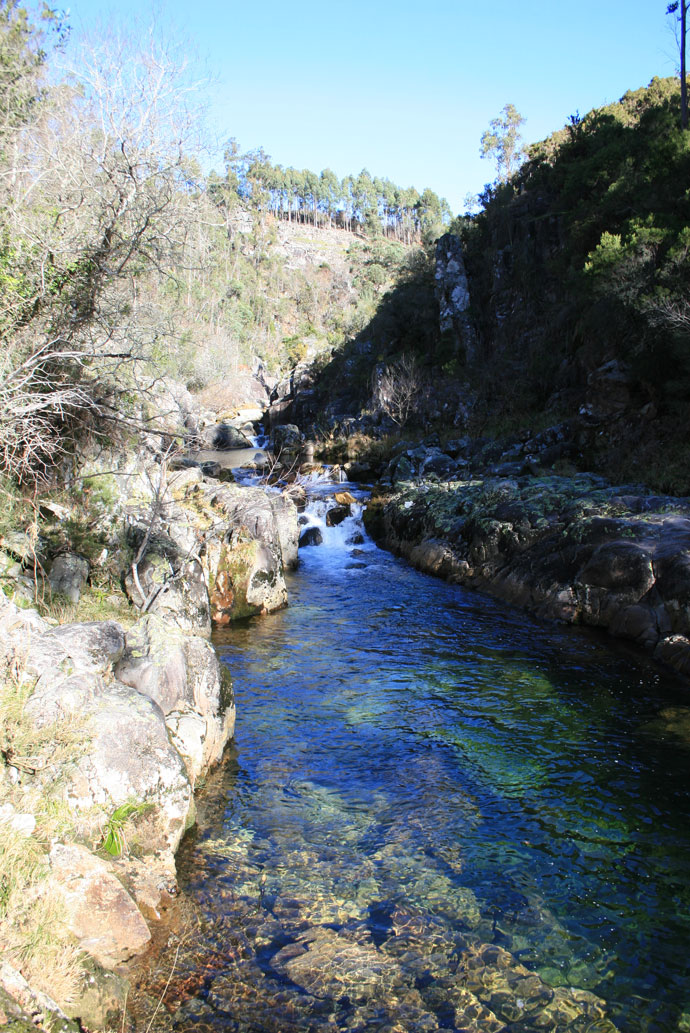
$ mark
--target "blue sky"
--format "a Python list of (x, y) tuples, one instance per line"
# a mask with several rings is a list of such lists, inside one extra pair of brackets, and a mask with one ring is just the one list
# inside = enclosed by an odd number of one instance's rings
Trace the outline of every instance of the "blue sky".
[[(203, 59), (213, 78), (210, 117), (219, 140), (236, 137), (244, 151), (261, 145), (275, 162), (318, 171), (329, 166), (340, 176), (366, 168), (403, 186), (429, 187), (448, 199), (454, 211), (461, 211), (467, 193), (476, 193), (495, 176), (490, 162), (479, 159), (479, 141), (489, 122), (510, 101), (527, 120), (522, 132), (526, 142), (538, 141), (565, 123), (569, 115), (616, 100), (628, 89), (646, 85), (653, 76), (674, 75), (679, 58), (664, 0), (627, 0), (626, 5), (592, 0), (571, 3), (494, 0), (490, 3), (441, 0), (382, 2), (378, 0), (301, 0), (296, 4), (267, 0), (157, 0), (156, 22)], [(72, 0), (68, 19), (75, 31), (106, 19), (128, 21), (142, 6), (134, 0)]]

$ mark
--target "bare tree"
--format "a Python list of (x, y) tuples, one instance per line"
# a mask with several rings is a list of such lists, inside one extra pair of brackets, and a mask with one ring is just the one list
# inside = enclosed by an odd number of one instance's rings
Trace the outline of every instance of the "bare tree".
[(0, 462), (20, 478), (51, 464), (72, 433), (87, 427), (98, 433), (118, 422), (158, 375), (148, 364), (171, 327), (143, 288), (149, 278), (170, 279), (183, 262), (189, 229), (194, 220), (195, 165), (188, 155), (198, 152), (198, 120), (194, 105), (197, 88), (183, 58), (145, 32), (144, 43), (114, 31), (101, 41), (82, 41), (70, 60), (64, 59), (59, 78), (16, 132), (0, 166), (0, 220), (12, 272), (0, 296), (0, 383)]
[(391, 418), (397, 426), (403, 427), (419, 407), (425, 388), (424, 377), (414, 356), (406, 354), (395, 362), (374, 372), (372, 390), (374, 404)]
[(688, 129), (688, 108), (686, 58), (687, 17), (690, 6), (689, 0), (676, 0), (667, 6), (667, 14), (675, 14), (674, 24), (675, 34), (679, 49), (680, 61), (681, 114), (681, 129)]

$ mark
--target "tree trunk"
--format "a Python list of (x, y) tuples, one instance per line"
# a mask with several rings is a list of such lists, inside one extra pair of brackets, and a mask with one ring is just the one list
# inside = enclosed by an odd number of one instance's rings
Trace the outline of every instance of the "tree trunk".
[(688, 127), (688, 104), (687, 91), (686, 68), (686, 23), (688, 7), (690, 6), (689, 0), (681, 0), (680, 6), (681, 12), (680, 62), (681, 98), (681, 126), (685, 131)]

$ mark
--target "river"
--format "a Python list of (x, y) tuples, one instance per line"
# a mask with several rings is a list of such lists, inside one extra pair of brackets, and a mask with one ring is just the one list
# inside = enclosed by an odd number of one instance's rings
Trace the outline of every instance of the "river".
[[(422, 575), (364, 539), (357, 517), (324, 531), (324, 544), (300, 550), (300, 567), (289, 579), (290, 606), (279, 614), (238, 624), (216, 637), (217, 650), (232, 672), (239, 712), (235, 742), (199, 799), (199, 826), (185, 841), (178, 860), (187, 916), (170, 942), (182, 941), (169, 985), (164, 985), (170, 950), (161, 958), (157, 976), (163, 1003), (151, 1028), (256, 1033), (470, 1030), (559, 1031), (690, 1032), (688, 949), (690, 942), (690, 697), (685, 686), (640, 655), (594, 633), (539, 622), (491, 599)], [(317, 502), (311, 520), (323, 525), (324, 504)]]

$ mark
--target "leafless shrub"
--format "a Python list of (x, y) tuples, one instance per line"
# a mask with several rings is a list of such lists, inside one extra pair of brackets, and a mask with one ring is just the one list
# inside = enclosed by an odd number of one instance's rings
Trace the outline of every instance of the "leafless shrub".
[(147, 279), (171, 280), (184, 265), (189, 232), (198, 216), (194, 201), (195, 167), (188, 155), (198, 152), (197, 121), (192, 105), (197, 85), (189, 76), (185, 60), (148, 34), (142, 45), (114, 31), (101, 41), (84, 41), (72, 61), (64, 60), (59, 83), (50, 87), (27, 119), (13, 132), (0, 160), (0, 274), (7, 270), (0, 295), (0, 464), (21, 480), (50, 465), (80, 429), (102, 433), (136, 409), (135, 399), (159, 377), (157, 364), (174, 329), (171, 320), (152, 302)]
[(425, 379), (414, 356), (408, 354), (403, 356), (395, 362), (374, 372), (372, 390), (374, 406), (384, 412), (398, 427), (403, 427), (419, 408), (426, 388)]
[(650, 302), (647, 309), (652, 322), (675, 332), (686, 333), (690, 332), (690, 303), (683, 298), (666, 298)]

